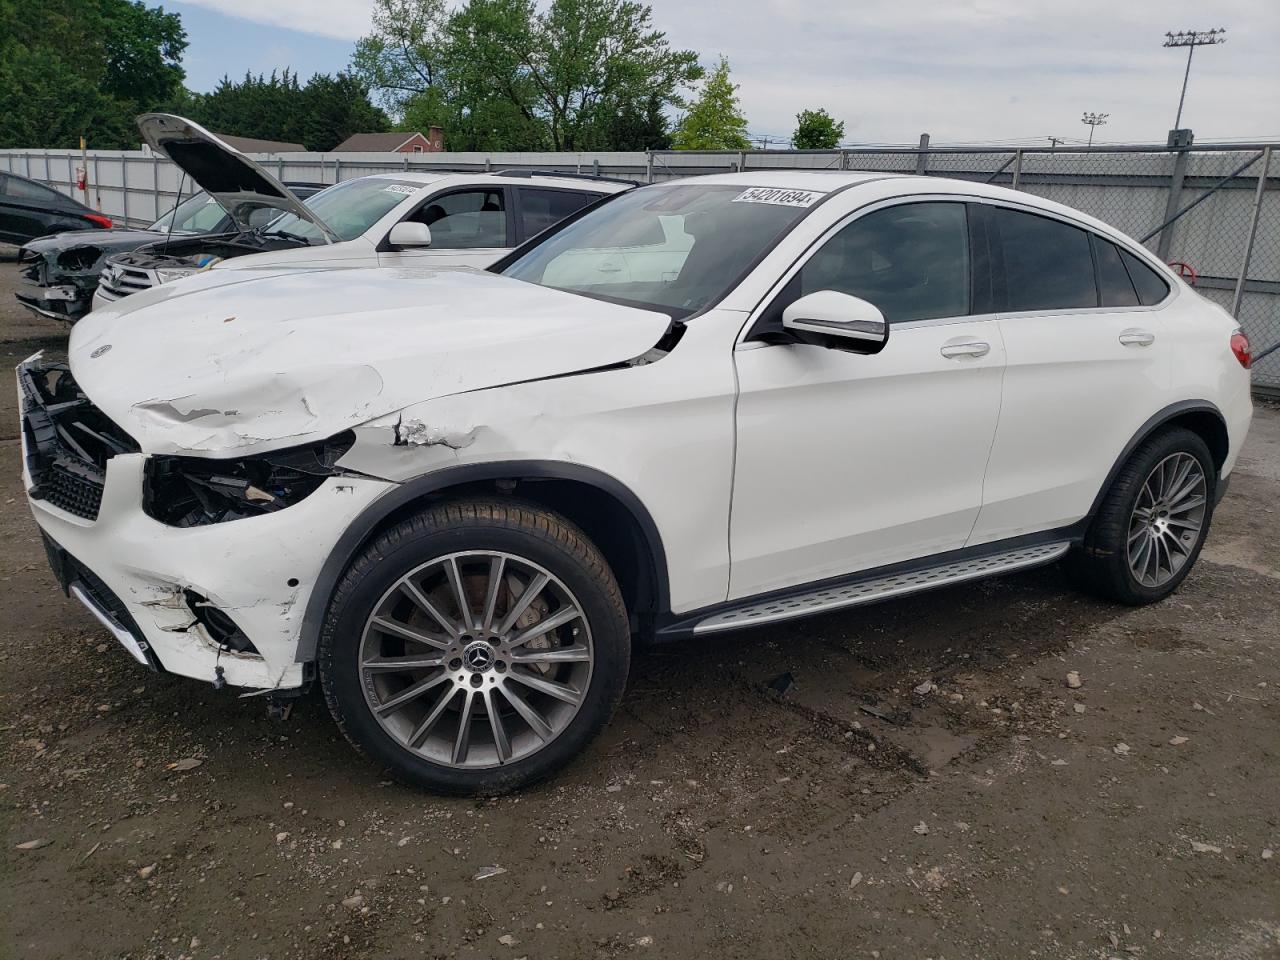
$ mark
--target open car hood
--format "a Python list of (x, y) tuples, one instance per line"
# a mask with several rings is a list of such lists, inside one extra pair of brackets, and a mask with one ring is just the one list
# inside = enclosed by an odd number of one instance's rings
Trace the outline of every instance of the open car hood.
[(137, 441), (143, 452), (217, 457), (263, 452), (313, 442), (422, 401), (519, 382), (572, 374), (634, 359), (654, 347), (672, 321), (664, 314), (596, 300), (468, 268), (379, 267), (342, 270), (271, 269), (252, 271), (211, 271), (143, 291), (89, 314), (73, 328), (67, 354), (77, 383), (96, 406)]
[(254, 208), (265, 206), (292, 213), (318, 227), (332, 242), (338, 239), (337, 235), (283, 184), (259, 164), (192, 121), (172, 114), (148, 113), (137, 117), (137, 124), (145, 142), (184, 171), (191, 180), (219, 202), (242, 230), (249, 230), (249, 212)]

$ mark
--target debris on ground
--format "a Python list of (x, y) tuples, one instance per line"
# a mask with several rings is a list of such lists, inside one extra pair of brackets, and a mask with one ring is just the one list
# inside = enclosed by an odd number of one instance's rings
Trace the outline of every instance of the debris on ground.
[(1066, 675), (1066, 687), (1073, 689), (1078, 689), (1082, 687), (1083, 683), (1079, 673), (1076, 671), (1069, 671)]
[(768, 688), (781, 696), (785, 695), (791, 688), (794, 684), (794, 676), (790, 671), (779, 674), (767, 683)]
[(484, 866), (479, 869), (474, 876), (472, 880), (483, 880), (509, 872), (503, 867), (495, 865)]

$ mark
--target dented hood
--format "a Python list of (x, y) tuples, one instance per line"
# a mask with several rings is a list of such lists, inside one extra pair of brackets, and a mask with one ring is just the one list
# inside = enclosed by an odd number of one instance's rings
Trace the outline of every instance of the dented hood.
[(161, 113), (149, 113), (137, 117), (138, 128), (146, 143), (173, 162), (197, 185), (218, 201), (242, 230), (250, 229), (249, 212), (265, 206), (292, 213), (316, 225), (331, 242), (338, 239), (332, 229), (265, 168), (196, 123), (180, 116)]
[(126, 299), (147, 301), (140, 309), (96, 310), (74, 326), (68, 352), (74, 378), (94, 404), (136, 439), (144, 452), (221, 456), (273, 450), (315, 441), (420, 401), (522, 381), (567, 374), (633, 359), (650, 349), (671, 325), (667, 315), (591, 299), (467, 268), (396, 268), (319, 271), (279, 270), (209, 272)]

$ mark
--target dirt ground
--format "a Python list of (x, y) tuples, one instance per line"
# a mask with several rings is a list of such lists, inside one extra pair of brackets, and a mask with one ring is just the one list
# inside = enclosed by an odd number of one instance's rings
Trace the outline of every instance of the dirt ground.
[[(1174, 598), (1137, 611), (1078, 596), (1056, 567), (639, 657), (620, 714), (592, 750), (554, 781), (517, 795), (484, 802), (440, 799), (394, 785), (341, 741), (318, 696), (303, 699), (286, 722), (268, 720), (261, 701), (139, 669), (83, 610), (56, 590), (21, 492), (13, 391), (0, 390), (0, 801), (5, 841), (0, 857), (0, 957), (61, 958), (687, 958), (1260, 958), (1280, 955), (1280, 816), (1280, 409), (1259, 407), (1252, 434), (1199, 565)], [(65, 344), (65, 331), (21, 314), (11, 297), (15, 266), (0, 262), (0, 348), (5, 364)], [(781, 696), (768, 683), (788, 672), (795, 683)]]

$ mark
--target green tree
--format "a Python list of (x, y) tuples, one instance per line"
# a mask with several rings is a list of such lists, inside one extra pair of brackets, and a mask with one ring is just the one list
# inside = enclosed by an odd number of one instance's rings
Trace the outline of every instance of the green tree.
[(664, 33), (653, 28), (650, 7), (632, 0), (555, 0), (541, 13), (531, 0), (471, 0), (446, 18), (442, 0), (377, 0), (373, 32), (360, 41), (351, 66), (399, 116), (416, 118), (415, 128), (434, 122), (445, 127), (448, 144), (455, 149), (601, 149), (639, 140), (660, 139), (665, 133), (664, 107), (683, 105), (682, 93), (703, 74), (692, 51), (673, 50)]
[(347, 73), (341, 72), (334, 76), (319, 74), (313, 76), (301, 91), (298, 118), (294, 125), (297, 137), (310, 151), (329, 151), (355, 132), (382, 132), (392, 128), (389, 119), (385, 113), (370, 102), (368, 88), (362, 81)]
[(707, 79), (699, 95), (680, 120), (672, 137), (673, 146), (679, 150), (743, 150), (751, 148), (747, 136), (747, 122), (741, 111), (737, 93), (738, 87), (730, 81), (728, 60), (723, 55)]
[(187, 41), (178, 16), (126, 0), (0, 0), (0, 90), (4, 90), (4, 105), (0, 112), (0, 146), (74, 148), (83, 134), (94, 148), (131, 148), (139, 143), (133, 117), (181, 94), (184, 74), (179, 62)]
[(835, 121), (833, 117), (823, 109), (805, 110), (796, 115), (797, 126), (792, 138), (792, 144), (795, 149), (831, 149), (837, 147), (844, 135), (844, 123)]

